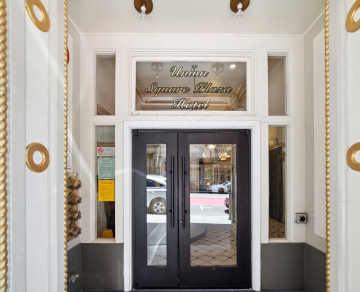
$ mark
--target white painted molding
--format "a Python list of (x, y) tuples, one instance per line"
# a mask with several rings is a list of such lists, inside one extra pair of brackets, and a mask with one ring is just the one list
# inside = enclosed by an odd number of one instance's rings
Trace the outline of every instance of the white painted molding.
[(124, 291), (130, 291), (133, 285), (132, 246), (132, 171), (132, 129), (216, 129), (252, 129), (251, 144), (251, 212), (252, 240), (251, 247), (252, 253), (251, 257), (252, 261), (252, 288), (259, 291), (261, 287), (261, 256), (260, 225), (261, 214), (260, 205), (260, 163), (260, 121), (124, 121), (124, 179), (127, 183), (123, 184), (124, 192), (124, 204), (123, 208), (124, 216)]

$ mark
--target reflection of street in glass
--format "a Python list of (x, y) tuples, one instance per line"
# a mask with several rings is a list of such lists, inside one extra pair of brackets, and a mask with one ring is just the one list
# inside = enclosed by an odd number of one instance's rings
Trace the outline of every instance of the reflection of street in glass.
[(230, 224), (229, 215), (224, 212), (228, 209), (224, 205), (224, 200), (230, 195), (226, 194), (212, 194), (194, 193), (190, 193), (190, 218), (191, 223), (203, 223), (226, 224)]

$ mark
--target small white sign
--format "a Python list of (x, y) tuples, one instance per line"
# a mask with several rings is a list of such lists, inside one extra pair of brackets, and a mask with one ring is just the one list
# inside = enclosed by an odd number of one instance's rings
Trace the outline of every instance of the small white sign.
[(67, 156), (67, 171), (70, 172), (71, 172), (72, 168), (72, 157), (71, 152), (68, 151)]
[(97, 156), (115, 156), (115, 147), (97, 147)]

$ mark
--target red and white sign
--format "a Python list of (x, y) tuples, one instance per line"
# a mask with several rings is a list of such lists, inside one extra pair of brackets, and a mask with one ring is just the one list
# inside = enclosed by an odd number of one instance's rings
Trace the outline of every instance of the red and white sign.
[(97, 147), (97, 156), (115, 156), (115, 147)]

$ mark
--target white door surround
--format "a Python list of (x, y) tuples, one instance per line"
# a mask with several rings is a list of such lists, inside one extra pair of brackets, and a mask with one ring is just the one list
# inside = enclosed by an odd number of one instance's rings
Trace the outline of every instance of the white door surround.
[(260, 121), (124, 121), (124, 183), (123, 187), (124, 189), (124, 254), (124, 290), (129, 292), (132, 288), (133, 281), (132, 234), (132, 141), (132, 130), (135, 129), (225, 129), (249, 129), (252, 131), (251, 140), (251, 216), (252, 240), (251, 247), (252, 253), (251, 257), (252, 261), (252, 288), (259, 291), (261, 287), (261, 266), (260, 215), (260, 205), (261, 202), (260, 197)]

